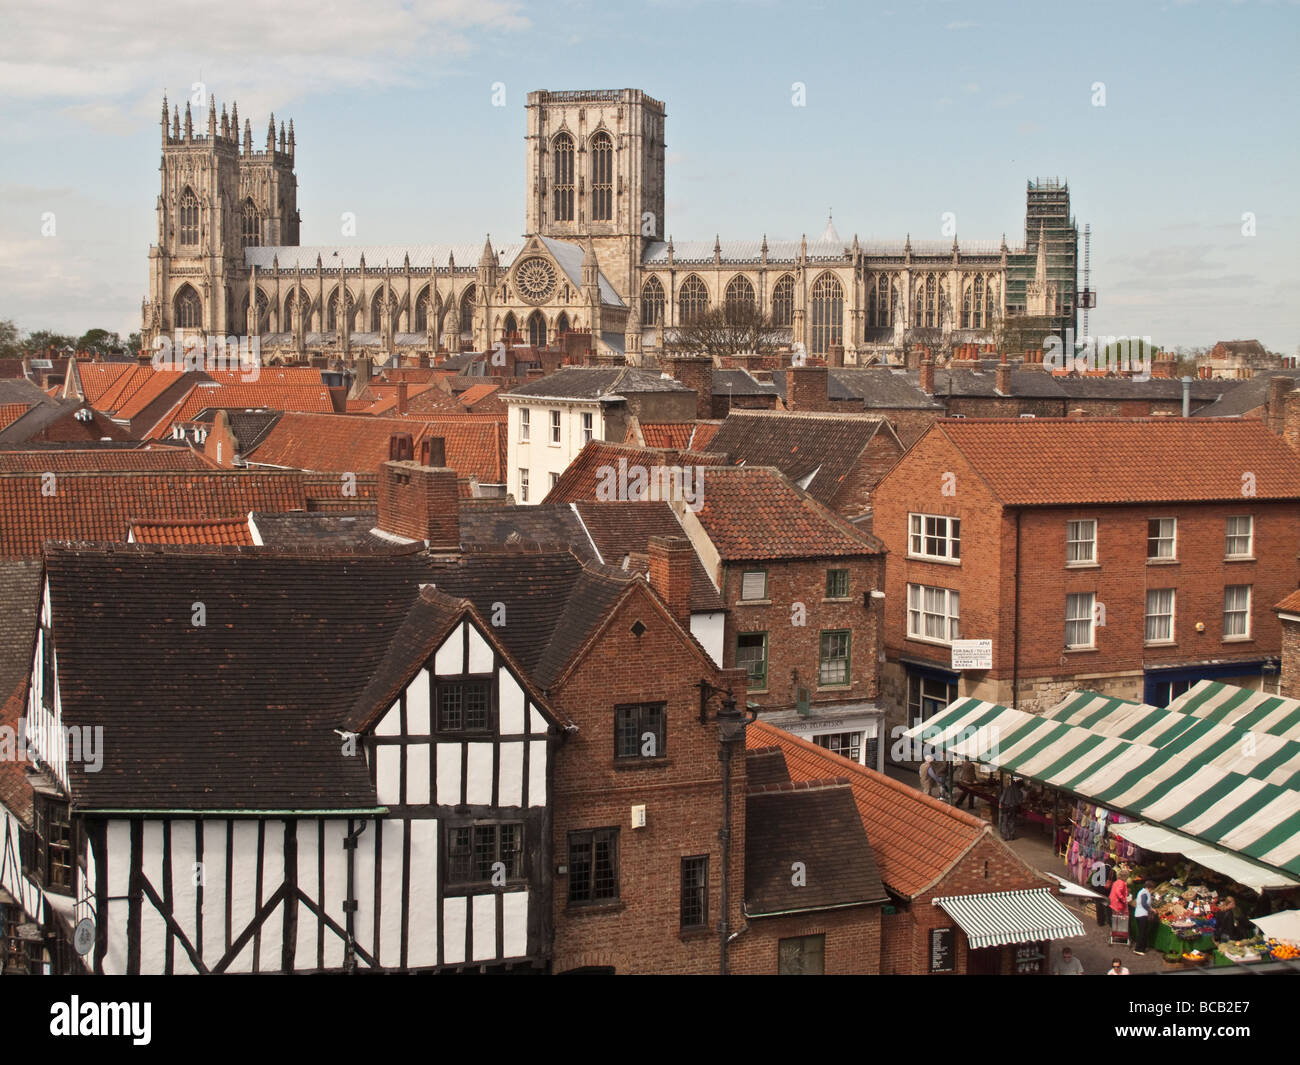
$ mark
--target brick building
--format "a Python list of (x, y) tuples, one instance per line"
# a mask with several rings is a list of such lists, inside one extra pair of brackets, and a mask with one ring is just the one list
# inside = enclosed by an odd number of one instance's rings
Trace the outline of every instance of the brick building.
[(1275, 606), (1274, 610), (1278, 614), (1281, 631), (1280, 677), (1279, 694), (1289, 698), (1300, 698), (1300, 590), (1289, 595)]
[[(972, 419), (938, 422), (882, 481), (875, 494), (875, 530), (890, 550), (882, 694), (895, 721), (917, 722), (963, 694), (1029, 710), (1053, 704), (1076, 686), (1161, 706), (1199, 679), (1220, 679), (1252, 687), (1275, 684), (1282, 633), (1270, 607), (1300, 584), (1295, 531), (1300, 524), (1300, 458), (1259, 422), (1222, 420)], [(960, 673), (952, 669), (952, 643), (958, 639), (992, 639), (992, 669)]]
[[(1045, 944), (1069, 926), (1072, 919), (1055, 901), (1057, 882), (1031, 868), (994, 835), (991, 826), (974, 815), (941, 802), (869, 768), (850, 764), (821, 748), (760, 720), (748, 729), (746, 740), (751, 752), (776, 750), (787, 777), (797, 782), (819, 781), (830, 775), (847, 779), (889, 900), (881, 915), (880, 974), (975, 973), (1014, 973), (1029, 955), (1046, 955)], [(1007, 941), (972, 950), (965, 930), (944, 905), (1003, 919)], [(1032, 927), (1014, 928), (1015, 919), (1002, 912), (999, 896), (1017, 892), (1022, 905), (1048, 917), (1039, 927), (1041, 938), (1035, 938)], [(946, 960), (934, 966), (934, 933), (948, 949)], [(769, 780), (778, 771), (764, 767)]]

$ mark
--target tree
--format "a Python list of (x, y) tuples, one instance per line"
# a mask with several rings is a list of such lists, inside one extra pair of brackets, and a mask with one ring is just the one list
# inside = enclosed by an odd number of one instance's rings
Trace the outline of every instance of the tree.
[(78, 351), (84, 351), (102, 355), (121, 350), (122, 342), (119, 334), (100, 328), (92, 328), (78, 339), (75, 346)]
[(23, 350), (20, 340), (20, 331), (12, 319), (0, 320), (0, 357), (10, 358), (20, 356)]
[(786, 330), (778, 326), (753, 303), (742, 303), (729, 306), (712, 307), (698, 314), (689, 322), (677, 327), (671, 337), (666, 338), (666, 347), (672, 351), (701, 353), (713, 356), (724, 356), (745, 352), (770, 353), (788, 338)]
[(26, 349), (35, 353), (45, 352), (51, 345), (58, 349), (75, 346), (75, 338), (47, 330), (38, 330), (29, 334), (23, 344)]

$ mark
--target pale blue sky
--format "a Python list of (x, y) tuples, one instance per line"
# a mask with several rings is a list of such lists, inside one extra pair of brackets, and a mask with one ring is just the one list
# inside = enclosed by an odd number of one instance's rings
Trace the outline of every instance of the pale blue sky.
[[(1069, 178), (1077, 223), (1093, 226), (1094, 333), (1150, 335), (1167, 344), (1198, 345), (1247, 336), (1290, 354), (1300, 345), (1300, 118), (1300, 6), (1293, 2), (894, 3), (554, 2), (369, 0), (151, 4), (59, 0), (11, 12), (0, 50), (0, 144), (0, 314), (29, 329), (137, 328), (156, 222), (160, 94), (183, 101), (198, 80), (223, 103), (234, 99), (260, 139), (270, 110), (295, 120), (303, 243), (338, 242), (340, 212), (356, 212), (358, 243), (515, 240), (523, 227), (524, 98), (529, 90), (640, 87), (668, 105), (667, 230), (679, 239), (790, 237), (821, 232), (829, 205), (844, 237), (939, 237), (943, 212), (956, 212), (959, 238), (1023, 240), (1024, 181), (1037, 175)], [(791, 106), (794, 82), (805, 83), (807, 107)], [(505, 83), (507, 107), (491, 106), (495, 82)], [(42, 237), (42, 215), (53, 211), (57, 235)], [(1246, 211), (1255, 215), (1255, 237), (1241, 233)], [(1105, 85), (1105, 107), (1093, 106), (1095, 82)]]

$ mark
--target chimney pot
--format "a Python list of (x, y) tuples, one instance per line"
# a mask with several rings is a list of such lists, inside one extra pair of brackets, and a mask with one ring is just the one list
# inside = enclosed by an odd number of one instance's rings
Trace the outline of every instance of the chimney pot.
[(927, 354), (922, 360), (920, 366), (920, 386), (922, 391), (928, 395), (933, 396), (935, 387), (935, 371), (934, 364)]

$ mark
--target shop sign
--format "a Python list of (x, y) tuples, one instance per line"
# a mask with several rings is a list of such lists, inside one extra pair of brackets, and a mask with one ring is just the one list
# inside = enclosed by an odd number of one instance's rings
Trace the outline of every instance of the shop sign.
[(986, 670), (992, 668), (992, 639), (971, 639), (969, 640), (953, 640), (951, 652), (951, 669), (955, 671), (970, 670)]
[(933, 973), (954, 972), (954, 966), (956, 939), (954, 928), (940, 928), (930, 930), (930, 959), (929, 972)]

